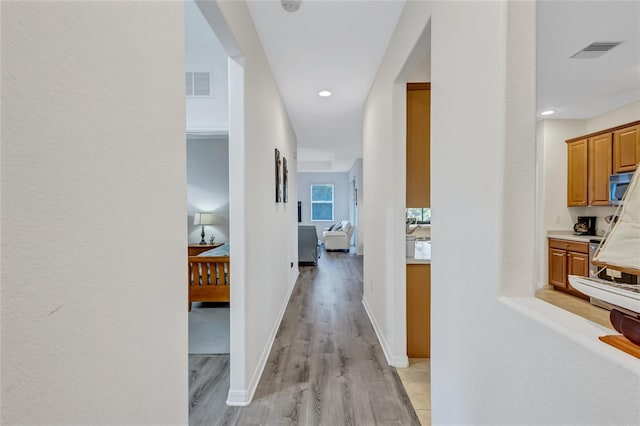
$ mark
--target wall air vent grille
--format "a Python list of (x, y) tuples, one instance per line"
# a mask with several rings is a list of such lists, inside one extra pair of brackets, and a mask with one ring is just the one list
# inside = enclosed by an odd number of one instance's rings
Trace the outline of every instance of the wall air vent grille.
[(205, 97), (212, 96), (211, 77), (210, 72), (185, 72), (186, 92), (186, 96)]
[(582, 50), (587, 51), (608, 51), (620, 44), (620, 42), (594, 42)]
[(609, 51), (615, 47), (621, 44), (623, 42), (594, 42), (589, 45), (572, 56), (570, 58), (589, 59), (596, 58), (600, 56)]

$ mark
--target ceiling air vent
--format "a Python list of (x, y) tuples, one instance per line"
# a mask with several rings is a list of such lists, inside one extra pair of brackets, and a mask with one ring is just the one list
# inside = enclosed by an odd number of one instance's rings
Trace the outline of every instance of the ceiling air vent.
[(596, 58), (600, 56), (622, 43), (623, 42), (594, 42), (589, 45), (572, 56), (570, 58), (576, 58), (587, 59)]
[(204, 97), (212, 96), (211, 83), (211, 76), (210, 72), (185, 72), (186, 84), (186, 95), (189, 96), (206, 96)]

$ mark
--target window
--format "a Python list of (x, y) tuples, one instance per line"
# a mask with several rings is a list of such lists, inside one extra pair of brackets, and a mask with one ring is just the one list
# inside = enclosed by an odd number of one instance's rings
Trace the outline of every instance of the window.
[(331, 184), (311, 184), (311, 221), (333, 221), (334, 219), (333, 209), (334, 195), (334, 186)]
[(212, 96), (211, 85), (211, 77), (210, 72), (185, 72), (186, 86), (186, 95), (190, 97), (207, 97)]
[(416, 219), (416, 223), (423, 224), (431, 224), (431, 208), (407, 208), (406, 211), (407, 219)]

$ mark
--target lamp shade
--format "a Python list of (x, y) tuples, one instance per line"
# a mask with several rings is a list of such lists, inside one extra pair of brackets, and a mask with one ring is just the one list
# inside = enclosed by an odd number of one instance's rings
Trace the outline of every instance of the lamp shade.
[(215, 223), (215, 215), (212, 213), (195, 213), (194, 216), (194, 225), (211, 225)]

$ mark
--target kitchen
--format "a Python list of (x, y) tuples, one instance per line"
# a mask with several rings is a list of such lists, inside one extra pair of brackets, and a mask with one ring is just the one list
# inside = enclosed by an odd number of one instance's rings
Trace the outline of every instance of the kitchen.
[[(607, 219), (616, 215), (616, 206), (609, 202), (609, 175), (631, 172), (640, 160), (640, 138), (638, 134), (640, 115), (640, 89), (638, 74), (640, 59), (640, 35), (635, 17), (640, 13), (638, 2), (538, 2), (538, 113), (536, 149), (538, 176), (535, 189), (538, 195), (537, 222), (537, 296), (609, 327), (608, 312), (590, 305), (587, 297), (572, 288), (566, 279), (569, 272), (587, 275), (594, 249), (610, 227)], [(425, 285), (429, 287), (431, 248), (430, 239), (431, 215), (428, 184), (425, 188), (420, 182), (429, 182), (429, 167), (428, 130), (412, 130), (410, 94), (417, 91), (407, 90), (407, 224), (406, 229), (407, 251), (407, 338), (409, 358), (413, 352), (412, 323), (428, 324), (428, 310), (424, 309), (428, 295)], [(428, 357), (428, 331), (419, 330), (423, 340), (421, 354)], [(423, 145), (412, 142), (412, 131), (422, 132)], [(598, 23), (604, 20), (618, 24), (606, 28), (606, 34)], [(568, 32), (565, 23), (575, 21), (577, 16), (581, 21)], [(410, 81), (423, 82), (431, 80), (428, 74)], [(429, 68), (427, 60), (418, 67)], [(419, 299), (423, 308), (413, 307)], [(413, 312), (422, 312), (422, 319)], [(424, 283), (422, 288), (414, 282)]]
[[(546, 120), (537, 125), (544, 138), (544, 159), (553, 162), (563, 158), (565, 163), (550, 167), (544, 160), (544, 215), (544, 233), (539, 252), (539, 284), (538, 297), (607, 327), (611, 328), (608, 311), (592, 308), (589, 304), (610, 310), (613, 306), (596, 298), (590, 298), (572, 287), (568, 280), (568, 275), (588, 276), (598, 272), (599, 268), (591, 263), (595, 252), (618, 215), (619, 198), (623, 194), (631, 174), (640, 160), (640, 106), (640, 102), (635, 102), (581, 123), (585, 126), (576, 128), (576, 120)], [(607, 274), (619, 282), (637, 283), (637, 276), (616, 273), (611, 270), (604, 270), (600, 276)], [(593, 129), (593, 122), (614, 126), (598, 130)], [(576, 135), (582, 128), (591, 130), (590, 134)], [(621, 154), (627, 154), (631, 157), (620, 164)], [(563, 147), (559, 142), (559, 137), (566, 137)], [(599, 161), (602, 165), (599, 171), (597, 165)]]
[[(616, 209), (621, 203), (621, 198), (640, 159), (640, 121), (635, 121), (593, 133), (587, 137), (581, 136), (567, 139), (566, 146), (567, 153), (566, 208), (574, 221), (570, 230), (550, 227), (546, 229), (549, 240), (549, 284), (575, 295), (580, 296), (561, 275), (560, 265), (561, 257), (565, 256), (569, 262), (567, 272), (587, 276), (594, 250), (616, 218)], [(563, 255), (562, 249), (568, 248), (568, 243), (561, 244), (562, 241), (582, 243), (571, 248), (567, 255)], [(633, 113), (634, 108), (639, 109), (637, 102), (622, 109)], [(615, 110), (612, 116), (617, 117), (621, 110)]]
[[(573, 288), (566, 278), (570, 274), (588, 276), (594, 251), (616, 217), (617, 200), (624, 191), (625, 183), (615, 181), (628, 178), (640, 161), (640, 88), (638, 74), (640, 59), (639, 33), (636, 18), (640, 12), (638, 2), (581, 3), (579, 11), (568, 2), (542, 2), (538, 7), (540, 23), (548, 22), (548, 26), (538, 27), (538, 114), (536, 152), (538, 167), (537, 193), (538, 197), (538, 250), (538, 297), (611, 328), (607, 311), (589, 306), (589, 298)], [(554, 24), (578, 17), (581, 25), (569, 31), (562, 25)], [(602, 21), (617, 22), (616, 27), (608, 28), (606, 33), (594, 30)], [(583, 45), (585, 49), (566, 55), (573, 47)], [(593, 300), (594, 304), (610, 308), (607, 304)]]

